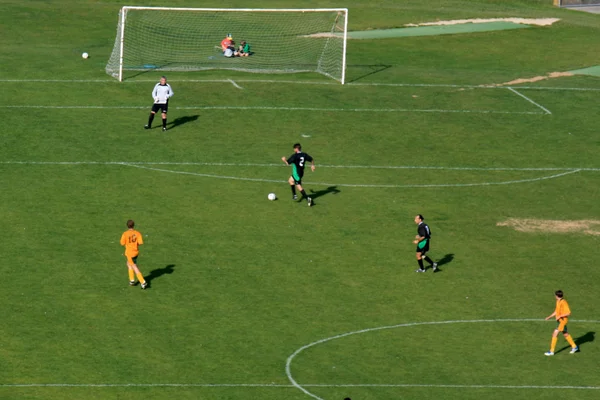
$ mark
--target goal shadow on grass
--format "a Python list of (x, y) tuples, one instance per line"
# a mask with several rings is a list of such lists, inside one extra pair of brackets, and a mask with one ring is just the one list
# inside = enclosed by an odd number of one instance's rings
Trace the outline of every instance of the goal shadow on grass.
[(190, 116), (184, 116), (176, 118), (167, 124), (170, 128), (171, 129), (190, 122), (193, 122), (199, 119), (199, 115), (194, 115)]
[[(574, 341), (579, 348), (582, 344), (593, 342), (595, 339), (595, 332), (590, 331), (581, 336), (574, 338)], [(563, 351), (571, 348), (570, 346), (566, 346), (556, 351), (555, 354), (559, 353)]]
[(167, 274), (172, 274), (174, 271), (175, 264), (170, 264), (168, 265), (167, 265), (163, 268), (158, 268), (151, 271), (149, 275), (145, 277), (146, 282), (150, 285), (151, 282), (155, 279)]
[(347, 65), (347, 75), (346, 83), (352, 83), (360, 80), (372, 75), (379, 73), (388, 69), (392, 67), (392, 65), (377, 64), (375, 65)]

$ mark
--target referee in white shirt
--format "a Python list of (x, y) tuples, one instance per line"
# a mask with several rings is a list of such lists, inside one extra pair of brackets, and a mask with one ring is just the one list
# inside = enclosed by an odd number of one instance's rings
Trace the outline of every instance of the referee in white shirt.
[(151, 129), (153, 120), (155, 115), (158, 110), (161, 110), (162, 116), (162, 130), (165, 131), (167, 130), (167, 120), (168, 102), (169, 98), (173, 96), (174, 93), (171, 87), (167, 82), (167, 78), (164, 76), (162, 76), (159, 83), (156, 84), (152, 92), (152, 96), (154, 101), (149, 117), (147, 125), (144, 126), (145, 129)]

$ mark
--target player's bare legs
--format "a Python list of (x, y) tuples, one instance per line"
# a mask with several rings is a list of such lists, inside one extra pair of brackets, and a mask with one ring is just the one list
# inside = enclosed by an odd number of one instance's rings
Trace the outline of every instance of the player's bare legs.
[(127, 266), (129, 270), (130, 282), (131, 287), (132, 286), (136, 284), (135, 283), (134, 279), (132, 279), (133, 275), (137, 276), (139, 281), (141, 282), (141, 286), (143, 290), (147, 287), (147, 283), (143, 277), (143, 276), (136, 264), (134, 262), (133, 264), (127, 263)]

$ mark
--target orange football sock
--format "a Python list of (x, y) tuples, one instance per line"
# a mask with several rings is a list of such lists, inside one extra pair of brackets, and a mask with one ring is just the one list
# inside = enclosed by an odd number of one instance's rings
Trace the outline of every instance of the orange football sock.
[(129, 276), (129, 280), (130, 282), (135, 280), (135, 278), (134, 271), (132, 269), (128, 269)]
[(140, 271), (140, 273), (136, 273), (138, 279), (140, 283), (144, 284), (145, 282), (145, 280), (143, 276)]
[(557, 340), (558, 338), (556, 337), (552, 337), (551, 344), (550, 352), (554, 352), (555, 348), (556, 348)]
[(577, 346), (573, 340), (571, 336), (572, 335), (568, 335), (565, 337), (567, 341), (568, 341), (572, 348), (578, 347)]

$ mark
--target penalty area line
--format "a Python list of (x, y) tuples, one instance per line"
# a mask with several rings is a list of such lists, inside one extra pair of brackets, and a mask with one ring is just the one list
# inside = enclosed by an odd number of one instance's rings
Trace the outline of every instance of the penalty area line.
[[(580, 170), (571, 170), (560, 174), (528, 179), (494, 182), (467, 183), (463, 184), (411, 184), (399, 185), (377, 184), (357, 184), (335, 183), (313, 182), (307, 182), (313, 185), (333, 187), (334, 186), (360, 188), (426, 188), (449, 187), (471, 187), (497, 185), (507, 185), (511, 184), (535, 182), (556, 178), (575, 173), (580, 172)], [(160, 168), (154, 168), (142, 165), (130, 164), (121, 164), (125, 166), (154, 171), (184, 175), (221, 179), (256, 182), (277, 183), (285, 182), (280, 180), (256, 178), (248, 178), (211, 174), (172, 170)]]
[(239, 86), (234, 80), (230, 79), (227, 80), (235, 87), (239, 89), (243, 89), (243, 87)]
[(521, 97), (527, 101), (541, 109), (547, 114), (552, 114), (549, 110), (538, 103), (534, 101), (528, 97), (519, 92), (513, 88), (511, 87), (507, 87), (507, 89)]
[[(307, 349), (324, 343), (354, 335), (386, 330), (410, 327), (458, 324), (492, 323), (523, 322), (545, 322), (545, 319), (519, 318), (507, 318), (505, 319), (486, 319), (464, 320), (429, 321), (421, 322), (412, 322), (368, 328), (344, 333), (324, 338), (305, 345), (299, 348), (295, 351), (287, 358), (285, 366), (285, 372), (291, 384), (305, 394), (317, 400), (325, 400), (308, 390), (309, 384), (299, 384), (295, 379), (291, 371), (291, 366), (294, 359), (301, 353)], [(531, 385), (516, 386), (510, 385), (474, 385), (430, 384), (418, 384), (394, 385), (388, 386), (384, 384), (380, 387), (426, 387), (433, 388), (437, 387), (444, 388), (474, 388), (478, 389), (483, 388), (506, 389), (556, 389), (559, 387), (553, 386)], [(600, 387), (594, 386), (564, 386), (560, 389), (587, 389), (598, 390)], [(580, 320), (575, 322), (588, 323), (600, 323), (600, 320)]]

